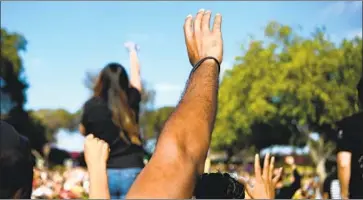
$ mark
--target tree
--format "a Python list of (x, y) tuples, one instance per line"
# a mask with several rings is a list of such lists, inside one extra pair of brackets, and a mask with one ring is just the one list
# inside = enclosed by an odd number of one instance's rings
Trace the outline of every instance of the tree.
[(1, 65), (0, 82), (1, 89), (0, 93), (1, 103), (1, 119), (6, 121), (12, 125), (21, 134), (25, 136), (29, 139), (32, 148), (42, 153), (42, 149), (46, 141), (44, 134), (44, 128), (40, 121), (31, 117), (28, 112), (24, 110), (24, 105), (26, 101), (26, 97), (25, 92), (28, 86), (23, 73), (24, 69), (21, 58), (18, 53), (21, 51), (25, 51), (27, 42), (24, 37), (16, 33), (8, 33), (5, 29), (1, 28)]
[(175, 109), (175, 107), (164, 107), (154, 110), (148, 110), (142, 115), (140, 120), (140, 124), (143, 130), (144, 135), (146, 139), (158, 137), (161, 132), (164, 125), (164, 124), (171, 114)]
[(46, 129), (46, 136), (49, 141), (54, 141), (55, 137), (54, 136), (58, 131), (60, 129), (65, 129), (70, 131), (74, 131), (78, 128), (79, 122), (80, 112), (77, 112), (73, 114), (63, 109), (39, 109), (41, 110), (33, 111), (32, 110), (31, 115), (42, 122), (44, 125)]
[[(241, 141), (251, 144), (254, 138), (262, 138), (266, 141), (276, 141), (276, 133), (281, 138), (283, 143), (297, 144), (306, 143), (310, 141), (310, 133), (319, 132), (321, 140), (326, 141), (326, 126), (332, 127), (335, 121), (352, 114), (358, 111), (358, 102), (355, 88), (360, 77), (362, 66), (362, 38), (355, 38), (350, 40), (344, 39), (339, 46), (329, 40), (324, 28), (317, 29), (308, 37), (304, 37), (290, 27), (276, 22), (270, 22), (265, 29), (266, 40), (262, 41), (258, 40), (252, 41), (242, 56), (236, 57), (236, 63), (234, 67), (226, 72), (221, 82), (219, 97), (219, 108), (214, 133), (212, 137), (212, 147), (218, 148)], [(310, 144), (310, 152), (319, 149)], [(272, 145), (267, 143), (259, 147)]]

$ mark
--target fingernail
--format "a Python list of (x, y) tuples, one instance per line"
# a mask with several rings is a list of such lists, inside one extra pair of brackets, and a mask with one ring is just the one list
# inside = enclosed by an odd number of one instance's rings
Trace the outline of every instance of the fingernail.
[(190, 14), (189, 15), (188, 14), (186, 18), (189, 18), (193, 16)]
[(220, 16), (222, 14), (219, 13), (215, 14)]
[(204, 13), (207, 14), (212, 13), (210, 12), (212, 11), (208, 10)]
[(203, 9), (201, 9), (197, 12), (204, 12), (206, 10)]

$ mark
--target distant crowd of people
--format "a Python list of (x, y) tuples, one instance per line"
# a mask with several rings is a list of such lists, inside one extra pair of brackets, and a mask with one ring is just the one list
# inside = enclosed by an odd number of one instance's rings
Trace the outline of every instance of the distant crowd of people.
[(32, 186), (32, 199), (79, 199), (83, 198), (88, 197), (89, 191), (89, 179), (88, 174), (86, 169), (77, 167), (68, 169), (49, 170), (45, 168), (41, 169), (34, 167), (34, 176)]
[[(61, 198), (81, 198), (87, 192), (90, 199), (108, 199), (171, 198), (175, 199), (198, 198), (218, 198), (263, 199), (286, 198), (319, 198), (321, 181), (314, 177), (305, 182), (297, 170), (293, 158), (287, 157), (285, 161), (290, 167), (292, 171), (290, 183), (286, 184), (282, 181), (287, 169), (275, 168), (275, 157), (268, 154), (262, 158), (256, 153), (253, 170), (249, 177), (234, 176), (229, 173), (204, 173), (205, 163), (217, 112), (220, 65), (223, 59), (222, 16), (218, 13), (210, 26), (211, 11), (201, 9), (195, 16), (189, 15), (185, 18), (184, 29), (185, 42), (190, 63), (193, 66), (181, 99), (175, 109), (166, 122), (157, 142), (156, 148), (149, 162), (145, 166), (143, 142), (140, 135), (139, 114), (142, 88), (139, 63), (137, 55), (138, 47), (135, 43), (125, 43), (130, 55), (130, 79), (124, 67), (117, 63), (111, 63), (105, 66), (97, 78), (92, 97), (84, 105), (79, 131), (85, 136), (84, 155), (88, 173), (81, 169), (74, 169), (63, 173), (33, 169), (34, 163), (30, 151), (29, 141), (18, 133), (11, 125), (1, 121), (1, 161), (0, 198), (38, 198), (50, 198), (55, 196)], [(363, 172), (363, 129), (352, 129), (352, 123), (363, 125), (363, 113), (359, 113), (337, 123), (339, 135), (337, 161), (337, 174), (341, 198), (363, 198)], [(324, 186), (323, 196), (335, 197), (337, 186), (334, 177), (329, 177), (331, 181)], [(361, 102), (363, 99), (362, 80), (358, 88)], [(329, 192), (327, 188), (333, 188)]]

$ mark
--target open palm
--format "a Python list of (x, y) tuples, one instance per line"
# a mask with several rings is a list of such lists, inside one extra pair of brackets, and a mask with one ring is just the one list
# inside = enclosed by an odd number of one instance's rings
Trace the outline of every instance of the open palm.
[(252, 187), (246, 180), (242, 180), (240, 181), (244, 184), (249, 197), (253, 199), (274, 199), (275, 195), (275, 188), (278, 181), (281, 175), (282, 169), (282, 168), (279, 169), (279, 173), (274, 177), (273, 178), (274, 162), (275, 158), (273, 156), (270, 160), (270, 155), (268, 154), (265, 156), (264, 161), (263, 169), (261, 170), (259, 155), (257, 154), (256, 154), (254, 163), (255, 177), (255, 183)]

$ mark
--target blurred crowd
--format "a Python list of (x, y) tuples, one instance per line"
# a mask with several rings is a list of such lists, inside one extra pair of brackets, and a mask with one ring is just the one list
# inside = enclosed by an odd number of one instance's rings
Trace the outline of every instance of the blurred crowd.
[(51, 169), (35, 167), (34, 170), (33, 187), (32, 198), (35, 199), (83, 199), (88, 197), (89, 189), (89, 179), (88, 174), (86, 169), (79, 167), (61, 167), (59, 166)]
[[(332, 188), (331, 183), (337, 179), (335, 167), (332, 171), (330, 168), (327, 168), (327, 178), (321, 180), (314, 167), (310, 166), (300, 166), (295, 164), (295, 160), (293, 156), (286, 156), (284, 160), (283, 167), (283, 172), (281, 177), (276, 187), (276, 199), (337, 199), (332, 197), (330, 193), (335, 192), (339, 193), (339, 191), (331, 191)], [(212, 165), (209, 172), (225, 171), (229, 173), (234, 177), (242, 177), (249, 180), (253, 185), (255, 178), (253, 175), (253, 163), (245, 165), (233, 164), (226, 165), (222, 164)], [(274, 173), (277, 173), (278, 169), (275, 169)], [(339, 190), (339, 184), (338, 187)]]
[[(33, 189), (32, 196), (33, 199), (87, 199), (89, 192), (89, 178), (87, 169), (69, 164), (66, 161), (64, 166), (57, 166), (49, 169), (38, 164), (34, 169)], [(323, 198), (323, 193), (330, 193), (329, 188), (325, 189), (324, 183), (314, 171), (316, 170), (311, 167), (308, 167), (309, 170), (295, 165), (293, 156), (287, 156), (285, 159), (284, 171), (282, 176), (276, 187), (276, 198), (301, 199), (328, 199), (330, 196)], [(253, 169), (253, 165), (229, 164), (230, 165), (220, 164), (215, 164), (210, 167), (210, 172), (218, 171), (231, 173), (230, 174), (235, 177), (242, 177), (250, 180), (252, 184), (254, 182)]]

